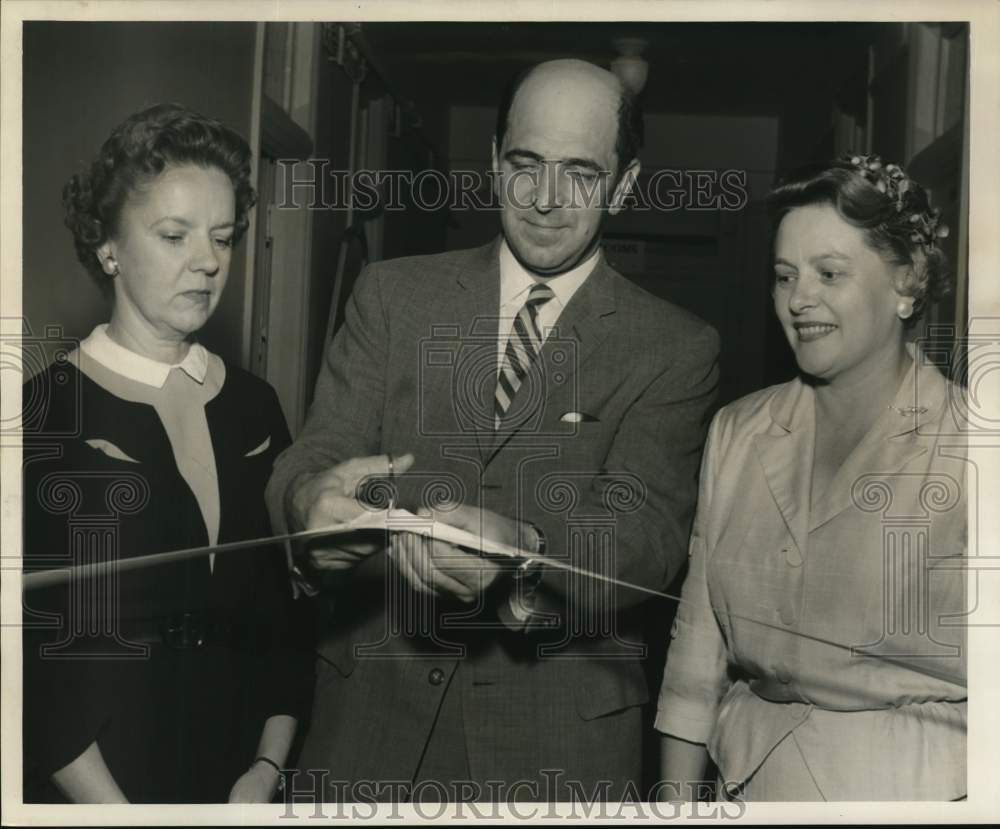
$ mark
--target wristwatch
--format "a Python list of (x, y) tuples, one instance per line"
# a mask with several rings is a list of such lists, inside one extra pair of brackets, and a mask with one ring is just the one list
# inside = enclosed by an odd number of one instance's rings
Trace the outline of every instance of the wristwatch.
[[(543, 577), (543, 564), (532, 558), (527, 558), (521, 562), (515, 572), (514, 577), (520, 586), (520, 594), (522, 599), (529, 599), (534, 592)], [(523, 522), (533, 530), (535, 537), (534, 554), (541, 556), (545, 555), (546, 541), (543, 532), (534, 524), (530, 522)]]
[(545, 555), (546, 549), (546, 541), (545, 536), (541, 529), (538, 526), (531, 522), (525, 521), (523, 523), (534, 531), (535, 537), (535, 548), (533, 552), (538, 555), (541, 556)]

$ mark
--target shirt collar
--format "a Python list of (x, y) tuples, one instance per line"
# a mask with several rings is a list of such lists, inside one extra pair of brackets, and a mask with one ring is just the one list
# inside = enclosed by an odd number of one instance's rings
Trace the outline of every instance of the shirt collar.
[(97, 325), (93, 331), (80, 345), (81, 352), (91, 359), (120, 375), (140, 383), (158, 388), (164, 385), (172, 369), (178, 368), (200, 384), (204, 383), (208, 368), (208, 355), (204, 347), (196, 343), (191, 345), (185, 357), (179, 363), (169, 364), (157, 361), (136, 353), (114, 342), (107, 334), (107, 324)]
[(522, 294), (526, 294), (536, 284), (542, 282), (552, 289), (555, 301), (562, 307), (566, 306), (576, 291), (583, 283), (597, 265), (600, 255), (599, 248), (585, 261), (567, 272), (543, 280), (526, 270), (514, 255), (504, 238), (500, 247), (500, 308), (518, 301), (518, 305), (523, 304)]

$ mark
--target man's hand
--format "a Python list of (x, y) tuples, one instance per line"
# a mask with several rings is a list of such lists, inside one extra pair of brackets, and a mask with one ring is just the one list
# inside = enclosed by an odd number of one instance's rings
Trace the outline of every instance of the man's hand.
[[(361, 483), (372, 476), (389, 476), (389, 457), (385, 455), (351, 459), (320, 473), (308, 473), (295, 480), (289, 490), (289, 505), (288, 510), (291, 526), (297, 529), (313, 530), (352, 520), (367, 509), (358, 500), (358, 490)], [(356, 535), (352, 534), (337, 538), (336, 546), (317, 547), (310, 550), (310, 561), (317, 569), (328, 570), (349, 569), (381, 547), (378, 543), (358, 540)], [(401, 474), (412, 466), (414, 459), (410, 453), (392, 460), (393, 474)]]
[(532, 525), (512, 519), (486, 509), (470, 507), (463, 505), (449, 511), (440, 513), (436, 516), (439, 520), (472, 533), (486, 540), (518, 548), (530, 553), (536, 552), (539, 540), (537, 532)]
[[(472, 602), (496, 580), (502, 569), (499, 560), (414, 533), (401, 532), (393, 535), (388, 554), (400, 572), (416, 591), (438, 595), (447, 595), (468, 603)], [(424, 517), (437, 519), (488, 540), (533, 551), (537, 543), (537, 537), (531, 527), (488, 510), (465, 506), (460, 506), (453, 509), (437, 511), (421, 510), (417, 513)]]

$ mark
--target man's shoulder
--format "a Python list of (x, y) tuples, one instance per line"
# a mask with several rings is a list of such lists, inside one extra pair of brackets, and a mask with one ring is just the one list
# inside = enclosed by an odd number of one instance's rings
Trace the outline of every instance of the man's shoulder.
[(494, 243), (479, 247), (431, 254), (409, 256), (383, 260), (369, 266), (378, 276), (381, 281), (396, 284), (417, 278), (423, 283), (447, 280), (451, 281), (465, 273), (490, 266), (493, 253)]
[(616, 300), (621, 321), (634, 335), (650, 337), (663, 347), (676, 348), (679, 343), (698, 344), (709, 350), (718, 350), (718, 334), (710, 324), (692, 312), (670, 301), (649, 292), (609, 267), (608, 271), (615, 287)]

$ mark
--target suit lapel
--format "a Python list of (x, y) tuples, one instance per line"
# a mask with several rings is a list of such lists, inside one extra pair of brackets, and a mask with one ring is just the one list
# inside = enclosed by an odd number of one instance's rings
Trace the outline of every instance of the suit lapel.
[[(541, 362), (552, 377), (561, 372), (567, 381), (564, 385), (570, 388), (579, 368), (608, 336), (609, 328), (609, 317), (616, 312), (617, 307), (612, 272), (605, 263), (602, 255), (590, 276), (578, 290), (562, 313), (541, 351)], [(564, 363), (552, 360), (556, 355), (570, 351)]]
[(612, 273), (601, 257), (593, 271), (575, 293), (549, 333), (536, 360), (523, 381), (499, 427), (495, 432), (484, 460), (488, 463), (513, 436), (527, 427), (532, 427), (550, 404), (562, 391), (576, 387), (574, 381), (581, 366), (608, 335), (608, 317), (616, 311), (616, 303)]
[[(484, 463), (494, 439), (494, 400), (497, 375), (497, 352), (500, 292), (499, 259), (499, 237), (493, 244), (482, 248), (480, 256), (470, 268), (459, 271), (456, 275), (456, 319), (470, 320), (467, 328), (460, 334), (459, 353), (456, 357), (452, 393), (458, 412), (467, 413), (466, 421), (475, 435), (481, 458)], [(450, 394), (442, 399), (452, 399)]]
[(467, 270), (459, 270), (456, 274), (456, 282), (460, 289), (460, 294), (463, 298), (464, 306), (472, 310), (470, 331), (477, 336), (489, 326), (496, 334), (499, 311), (500, 282), (499, 271), (499, 238), (491, 244), (479, 249), (472, 266)]
[(814, 450), (814, 413), (812, 389), (796, 379), (780, 392), (771, 405), (772, 426), (769, 431), (754, 438), (754, 449), (765, 475), (769, 490), (801, 555), (805, 558), (808, 532), (811, 473)]

